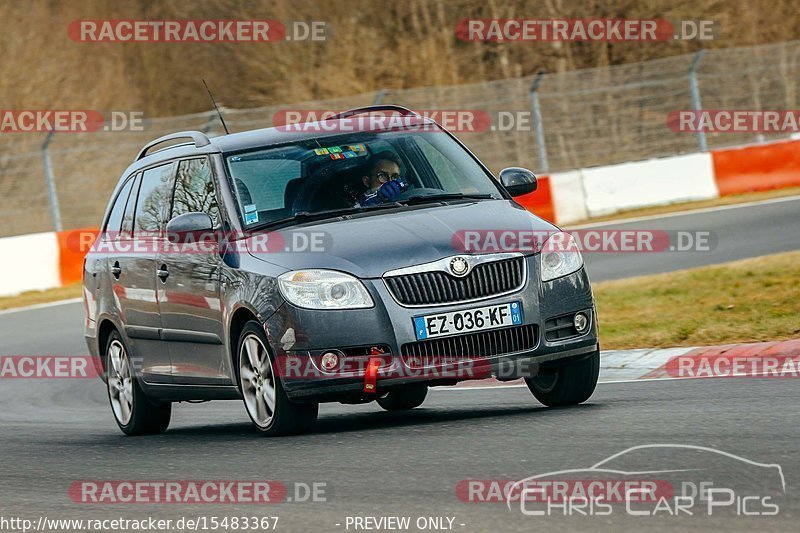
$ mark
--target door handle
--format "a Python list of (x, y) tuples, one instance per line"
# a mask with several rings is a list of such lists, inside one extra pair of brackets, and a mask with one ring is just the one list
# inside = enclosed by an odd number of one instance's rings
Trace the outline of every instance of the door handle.
[(166, 264), (162, 264), (160, 268), (156, 271), (157, 275), (161, 280), (163, 282), (165, 282), (169, 275), (168, 269)]
[(111, 269), (110, 269), (113, 276), (118, 280), (120, 277), (122, 270), (118, 261), (115, 261), (115, 262)]

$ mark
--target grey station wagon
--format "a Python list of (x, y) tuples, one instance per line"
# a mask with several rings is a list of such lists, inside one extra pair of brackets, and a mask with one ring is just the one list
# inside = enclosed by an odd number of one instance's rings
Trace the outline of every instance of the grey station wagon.
[(313, 425), (321, 402), (361, 403), (375, 401), (385, 410), (413, 409), (424, 401), (428, 388), (493, 376), (503, 381), (523, 377), (534, 396), (547, 406), (576, 405), (592, 396), (598, 377), (600, 355), (593, 295), (581, 256), (570, 236), (521, 207), (512, 198), (536, 190), (536, 176), (517, 166), (500, 171), (499, 180), (456, 138), (433, 121), (399, 106), (379, 106), (354, 110), (300, 127), (276, 127), (209, 138), (201, 132), (177, 132), (147, 144), (122, 176), (111, 198), (99, 236), (85, 260), (83, 283), (87, 315), (85, 337), (106, 384), (114, 418), (125, 435), (161, 433), (169, 426), (172, 402), (241, 399), (257, 430), (269, 436), (301, 432)]

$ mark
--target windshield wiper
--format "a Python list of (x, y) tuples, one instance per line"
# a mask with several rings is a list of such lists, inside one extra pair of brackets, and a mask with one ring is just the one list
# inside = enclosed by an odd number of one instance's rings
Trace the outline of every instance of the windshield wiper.
[(413, 197), (409, 199), (387, 203), (364, 206), (357, 206), (313, 212), (300, 211), (290, 216), (266, 222), (260, 225), (248, 229), (248, 231), (255, 231), (295, 223), (314, 221), (383, 209), (400, 207), (411, 205), (448, 200), (465, 199), (499, 199), (491, 194), (485, 193), (474, 194), (454, 193), (446, 193), (433, 195)]
[(365, 212), (384, 208), (401, 207), (401, 204), (395, 203), (380, 204), (367, 206), (357, 206), (312, 212), (304, 211), (300, 211), (290, 216), (270, 221), (250, 229), (250, 231), (263, 229), (287, 224), (295, 222), (302, 222), (320, 220)]
[(402, 200), (401, 203), (410, 205), (429, 202), (436, 202), (448, 200), (467, 199), (499, 199), (490, 193), (476, 193), (472, 194), (458, 193), (444, 193), (442, 194), (429, 195), (412, 197), (406, 200)]

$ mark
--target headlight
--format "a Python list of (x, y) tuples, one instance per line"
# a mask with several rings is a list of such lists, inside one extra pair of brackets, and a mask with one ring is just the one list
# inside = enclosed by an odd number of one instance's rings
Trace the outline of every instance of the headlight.
[(575, 272), (583, 266), (583, 259), (576, 242), (570, 234), (565, 232), (557, 232), (548, 237), (544, 244), (542, 251), (540, 255), (541, 261), (541, 277), (542, 281), (549, 281)]
[(288, 272), (279, 276), (278, 280), (281, 293), (286, 300), (297, 306), (310, 309), (345, 309), (368, 308), (373, 306), (373, 302), (365, 286), (355, 277), (339, 272), (323, 270), (300, 270)]

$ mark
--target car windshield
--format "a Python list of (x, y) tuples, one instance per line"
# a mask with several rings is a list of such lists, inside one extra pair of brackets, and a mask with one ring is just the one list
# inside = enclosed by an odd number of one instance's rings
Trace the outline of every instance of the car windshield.
[[(427, 131), (393, 131), (367, 132), (308, 139), (275, 147), (236, 153), (225, 158), (242, 220), (246, 229), (295, 220), (317, 219), (340, 212), (371, 210), (384, 206), (399, 206), (438, 201), (452, 201), (460, 199), (502, 199), (503, 195), (495, 181), (458, 142), (441, 130)], [(391, 188), (379, 189), (388, 182), (394, 182)]]

